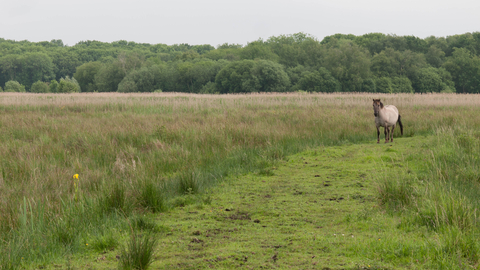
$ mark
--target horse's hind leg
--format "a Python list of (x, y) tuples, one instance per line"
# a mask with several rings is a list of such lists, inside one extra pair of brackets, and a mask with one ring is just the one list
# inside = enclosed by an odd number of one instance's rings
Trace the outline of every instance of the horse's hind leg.
[(387, 126), (384, 128), (385, 138), (385, 143), (388, 143), (389, 141), (389, 133), (390, 131), (388, 127)]
[(391, 133), (390, 138), (391, 138), (390, 141), (393, 142), (393, 136), (394, 130), (396, 125), (393, 125), (391, 131), (390, 135)]

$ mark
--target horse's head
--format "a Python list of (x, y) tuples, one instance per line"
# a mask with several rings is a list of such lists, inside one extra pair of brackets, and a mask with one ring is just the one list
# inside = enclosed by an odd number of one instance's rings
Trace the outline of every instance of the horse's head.
[(380, 109), (383, 109), (383, 103), (379, 100), (381, 99), (373, 99), (373, 103), (374, 115), (376, 117), (378, 116)]

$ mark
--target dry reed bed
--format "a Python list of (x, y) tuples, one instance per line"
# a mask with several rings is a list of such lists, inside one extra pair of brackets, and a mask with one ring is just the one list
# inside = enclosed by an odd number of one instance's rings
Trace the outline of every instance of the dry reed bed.
[(25, 105), (38, 106), (51, 105), (60, 106), (112, 104), (135, 105), (141, 104), (147, 106), (161, 105), (179, 107), (205, 107), (214, 108), (239, 105), (289, 105), (306, 106), (322, 104), (360, 106), (371, 103), (372, 98), (381, 98), (387, 104), (394, 104), (398, 107), (413, 105), (424, 106), (480, 106), (480, 94), (393, 94), (369, 93), (271, 93), (212, 95), (206, 95), (179, 93), (87, 93), (65, 94), (42, 94), (20, 93), (0, 93), (0, 105)]

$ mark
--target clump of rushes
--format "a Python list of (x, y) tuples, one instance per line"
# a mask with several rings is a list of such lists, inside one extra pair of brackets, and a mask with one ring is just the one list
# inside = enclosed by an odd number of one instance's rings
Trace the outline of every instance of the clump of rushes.
[(128, 270), (132, 269), (141, 270), (146, 270), (152, 263), (154, 259), (154, 253), (157, 241), (153, 234), (150, 233), (140, 234), (132, 231), (131, 236), (127, 244), (127, 247), (122, 248), (119, 263), (119, 269), (123, 269)]

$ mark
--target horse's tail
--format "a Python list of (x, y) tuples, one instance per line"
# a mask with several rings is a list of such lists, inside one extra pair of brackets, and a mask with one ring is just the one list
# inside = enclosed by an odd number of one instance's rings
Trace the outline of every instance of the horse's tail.
[(399, 114), (397, 122), (399, 123), (400, 127), (401, 135), (403, 135), (403, 125), (401, 121), (401, 117)]

